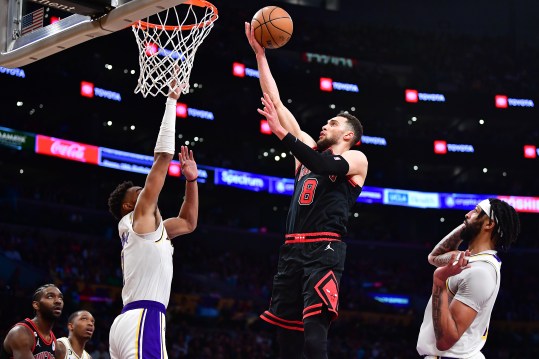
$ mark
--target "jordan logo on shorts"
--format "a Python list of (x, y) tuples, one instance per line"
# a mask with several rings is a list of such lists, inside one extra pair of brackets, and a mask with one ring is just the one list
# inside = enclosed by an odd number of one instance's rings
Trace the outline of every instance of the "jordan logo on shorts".
[(327, 247), (324, 249), (325, 251), (329, 249), (330, 250), (334, 251), (333, 247), (332, 249), (330, 245), (332, 244), (330, 243), (328, 243)]

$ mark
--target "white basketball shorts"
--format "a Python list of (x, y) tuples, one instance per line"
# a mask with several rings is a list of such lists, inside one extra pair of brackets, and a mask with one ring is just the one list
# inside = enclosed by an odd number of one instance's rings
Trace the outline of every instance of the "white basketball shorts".
[(160, 302), (142, 300), (133, 302), (126, 305), (123, 309), (121, 314), (115, 318), (110, 330), (109, 339), (109, 349), (111, 359), (168, 359), (165, 343), (165, 306)]

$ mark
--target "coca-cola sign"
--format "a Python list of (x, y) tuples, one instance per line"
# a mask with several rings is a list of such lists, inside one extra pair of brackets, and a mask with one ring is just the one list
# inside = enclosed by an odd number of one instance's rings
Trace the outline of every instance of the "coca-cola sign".
[(41, 135), (37, 135), (36, 142), (36, 153), (54, 156), (75, 161), (97, 164), (98, 162), (98, 154), (99, 152), (98, 147), (51, 137)]

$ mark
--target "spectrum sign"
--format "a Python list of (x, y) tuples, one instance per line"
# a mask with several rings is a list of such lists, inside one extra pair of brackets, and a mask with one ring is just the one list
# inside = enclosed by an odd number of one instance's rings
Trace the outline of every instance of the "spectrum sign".
[(446, 102), (446, 98), (443, 94), (433, 93), (427, 93), (419, 92), (414, 89), (405, 89), (405, 101), (410, 103), (427, 102)]

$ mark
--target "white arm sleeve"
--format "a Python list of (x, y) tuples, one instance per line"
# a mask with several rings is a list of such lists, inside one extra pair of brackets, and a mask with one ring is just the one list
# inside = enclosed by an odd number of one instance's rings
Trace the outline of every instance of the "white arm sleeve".
[(168, 153), (174, 155), (175, 151), (175, 130), (176, 110), (176, 106), (177, 100), (171, 98), (167, 98), (165, 111), (160, 128), (154, 151), (156, 153)]

